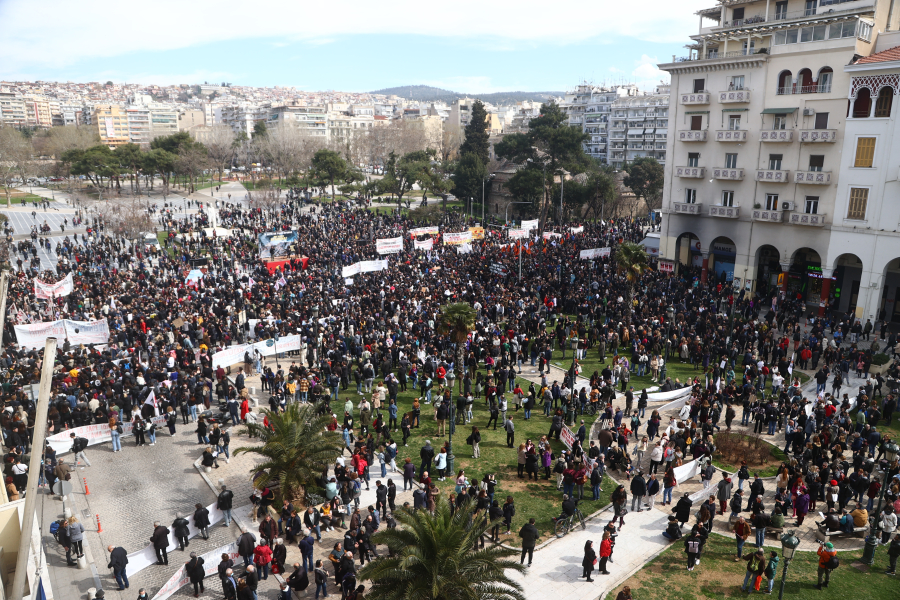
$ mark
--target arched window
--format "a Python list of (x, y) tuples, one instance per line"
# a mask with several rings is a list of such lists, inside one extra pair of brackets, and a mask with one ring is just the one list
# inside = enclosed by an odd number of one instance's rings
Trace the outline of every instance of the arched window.
[(793, 86), (792, 75), (791, 71), (783, 71), (779, 74), (778, 78), (777, 95), (789, 95), (793, 93), (792, 86)]
[(894, 94), (893, 88), (889, 86), (884, 86), (879, 92), (875, 107), (875, 117), (891, 117), (892, 102)]
[(857, 94), (857, 97), (853, 104), (852, 115), (853, 118), (867, 118), (870, 116), (871, 108), (871, 103), (870, 90), (867, 88), (861, 88)]
[(819, 71), (817, 85), (818, 83), (818, 93), (829, 93), (831, 89), (833, 74), (833, 70), (829, 67), (824, 67)]
[(810, 69), (804, 68), (798, 74), (798, 80), (797, 85), (799, 88), (800, 93), (817, 93), (817, 87), (813, 81), (812, 73)]

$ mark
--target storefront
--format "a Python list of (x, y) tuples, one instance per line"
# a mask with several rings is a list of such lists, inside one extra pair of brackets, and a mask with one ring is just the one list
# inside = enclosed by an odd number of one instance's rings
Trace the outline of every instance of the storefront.
[(735, 264), (736, 252), (735, 245), (729, 241), (715, 241), (710, 248), (710, 260), (709, 271), (715, 274), (716, 280), (722, 282), (729, 282), (733, 280)]

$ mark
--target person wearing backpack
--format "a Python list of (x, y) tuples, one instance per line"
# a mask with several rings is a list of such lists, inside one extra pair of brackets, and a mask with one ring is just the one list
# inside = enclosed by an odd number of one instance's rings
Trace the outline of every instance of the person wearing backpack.
[(84, 452), (85, 449), (88, 445), (88, 439), (81, 437), (76, 437), (76, 434), (73, 432), (69, 435), (73, 442), (71, 451), (75, 456), (76, 466), (79, 459), (83, 460), (86, 465), (90, 468), (91, 464)]
[[(817, 573), (818, 577), (818, 582), (815, 589), (821, 590), (824, 587), (828, 587), (831, 572), (839, 566), (839, 562), (836, 552), (832, 543), (828, 542), (820, 545), (817, 551), (819, 558)], [(824, 584), (823, 581), (823, 574), (824, 576)]]

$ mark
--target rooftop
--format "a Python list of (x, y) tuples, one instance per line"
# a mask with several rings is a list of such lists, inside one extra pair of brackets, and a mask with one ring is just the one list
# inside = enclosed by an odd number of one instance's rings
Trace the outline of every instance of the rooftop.
[(859, 59), (854, 64), (862, 64), (886, 62), (900, 61), (900, 46), (899, 46)]

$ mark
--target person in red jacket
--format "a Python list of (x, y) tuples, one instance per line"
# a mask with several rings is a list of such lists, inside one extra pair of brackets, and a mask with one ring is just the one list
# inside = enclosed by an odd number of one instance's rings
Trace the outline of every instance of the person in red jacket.
[(265, 580), (268, 576), (269, 568), (272, 558), (272, 552), (268, 545), (260, 543), (254, 550), (254, 562), (258, 569), (260, 574), (260, 579)]
[(607, 563), (612, 553), (613, 545), (609, 531), (604, 532), (599, 551), (599, 557), (598, 574), (605, 575), (611, 574), (606, 570)]

